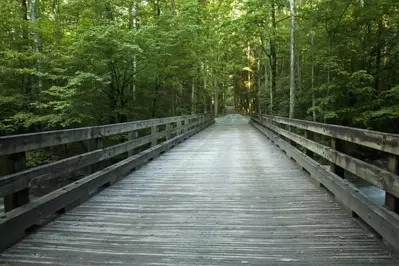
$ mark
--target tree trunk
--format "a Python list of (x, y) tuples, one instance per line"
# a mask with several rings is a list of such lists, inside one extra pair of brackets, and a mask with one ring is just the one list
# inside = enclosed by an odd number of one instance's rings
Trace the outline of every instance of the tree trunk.
[(203, 65), (204, 71), (204, 75), (203, 86), (204, 102), (204, 114), (208, 113), (207, 112), (207, 68), (206, 64)]
[[(36, 30), (34, 30), (33, 33), (34, 40), (35, 46), (35, 52), (37, 57), (36, 66), (37, 72), (41, 73), (41, 62), (40, 58), (41, 46), (42, 45), (40, 36)], [(30, 0), (30, 19), (33, 24), (36, 24), (36, 19), (37, 19), (36, 15), (37, 11), (36, 7), (39, 5), (39, 0)], [(38, 98), (39, 94), (42, 90), (43, 85), (42, 84), (42, 80), (40, 76), (38, 74), (38, 81), (36, 90), (33, 92), (35, 93)]]
[(295, 107), (295, 52), (295, 12), (295, 0), (290, 0), (290, 6), (291, 22), (290, 51), (290, 100), (289, 113), (289, 117), (292, 118), (294, 117)]
[(216, 78), (214, 78), (214, 84), (215, 90), (214, 95), (215, 93), (214, 98), (214, 105), (215, 117), (217, 117), (219, 113), (219, 87), (218, 82)]
[[(313, 121), (316, 121), (316, 112), (315, 108), (316, 108), (314, 85), (315, 79), (315, 50), (314, 39), (314, 35), (313, 26), (310, 33), (311, 43), (311, 82), (312, 102), (312, 113)], [(310, 7), (313, 12), (313, 5), (312, 0), (310, 0)]]
[(271, 94), (270, 92), (271, 100), (271, 115), (275, 114), (274, 113), (273, 97), (274, 97), (276, 90), (277, 68), (277, 63), (276, 42), (275, 44), (277, 27), (276, 18), (276, 13), (275, 0), (271, 0), (271, 4), (272, 26), (272, 37), (269, 43), (270, 43), (270, 55), (271, 77)]
[(191, 99), (191, 114), (194, 115), (196, 111), (195, 100), (195, 86), (196, 86), (195, 82), (196, 82), (194, 77), (192, 78), (192, 82)]

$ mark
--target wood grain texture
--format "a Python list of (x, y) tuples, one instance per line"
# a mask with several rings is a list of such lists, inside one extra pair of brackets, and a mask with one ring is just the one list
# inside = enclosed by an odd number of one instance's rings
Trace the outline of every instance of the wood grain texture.
[(277, 123), (288, 125), (302, 129), (307, 130), (323, 135), (332, 137), (374, 149), (393, 154), (399, 155), (399, 134), (393, 134), (381, 132), (348, 127), (328, 124), (313, 122), (304, 120), (292, 119), (281, 117), (265, 115), (261, 117), (267, 118)]
[(327, 193), (314, 185), (305, 172), (261, 134), (248, 124), (246, 119), (235, 115), (228, 115), (216, 124), (199, 133), (74, 209), (50, 223), (0, 255), (0, 264), (21, 265), (201, 265), (399, 265), (383, 245), (340, 208)]

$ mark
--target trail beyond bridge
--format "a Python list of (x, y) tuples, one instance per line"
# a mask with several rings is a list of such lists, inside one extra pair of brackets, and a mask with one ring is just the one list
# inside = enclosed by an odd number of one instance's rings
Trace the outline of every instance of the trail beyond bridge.
[[(116, 146), (106, 147), (99, 144), (77, 159), (72, 157), (33, 169), (19, 171), (14, 166), (14, 172), (0, 178), (0, 196), (5, 196), (6, 212), (0, 221), (0, 246), (4, 250), (0, 257), (0, 264), (7, 265), (399, 265), (393, 251), (399, 248), (398, 186), (397, 169), (378, 167), (353, 156), (343, 148), (342, 142), (354, 142), (387, 155), (391, 167), (398, 153), (395, 135), (268, 116), (245, 117), (240, 115), (230, 114), (213, 122), (213, 116), (192, 116), (143, 121), (105, 128), (90, 129), (90, 134), (79, 135), (78, 131), (54, 132), (43, 135), (5, 137), (0, 139), (0, 153), (18, 160), (27, 150), (58, 145), (65, 141), (56, 136), (68, 136), (68, 142), (96, 139), (105, 135), (129, 133), (129, 141)], [(91, 174), (76, 182), (39, 198), (29, 200), (29, 190), (33, 183), (53, 178), (67, 172), (66, 167), (75, 168), (91, 165), (97, 167), (100, 161), (148, 144), (147, 148), (132, 153), (124, 160), (101, 170), (93, 169)], [(382, 205), (370, 198), (348, 180), (349, 173), (367, 181), (385, 194)], [(325, 144), (317, 135), (333, 138), (332, 145)], [(150, 129), (145, 136), (138, 135), (137, 131), (146, 128)], [(382, 136), (385, 142), (381, 147), (376, 140)], [(316, 162), (323, 156), (322, 163)]]

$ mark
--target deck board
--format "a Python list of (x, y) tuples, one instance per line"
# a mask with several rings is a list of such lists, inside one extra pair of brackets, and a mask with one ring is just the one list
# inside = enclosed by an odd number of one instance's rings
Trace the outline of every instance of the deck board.
[(19, 265), (186, 265), (399, 265), (385, 246), (339, 207), (327, 192), (315, 186), (301, 169), (273, 144), (248, 124), (245, 118), (235, 115), (228, 115), (209, 128), (199, 133), (74, 209), (50, 223), (0, 255), (0, 264)]

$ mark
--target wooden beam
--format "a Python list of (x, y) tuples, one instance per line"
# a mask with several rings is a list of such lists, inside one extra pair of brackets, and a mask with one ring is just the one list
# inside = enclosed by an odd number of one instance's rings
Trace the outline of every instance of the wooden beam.
[[(301, 136), (280, 128), (272, 124), (266, 119), (263, 124), (263, 126), (267, 127), (281, 136), (294, 141), (298, 144), (321, 156), (329, 161), (342, 168), (373, 184), (374, 185), (394, 195), (399, 196), (399, 176), (388, 171), (338, 151), (332, 148), (307, 139)], [(252, 119), (257, 122), (261, 122), (255, 118)]]
[(4, 155), (53, 146), (69, 143), (81, 141), (124, 133), (125, 133), (135, 130), (147, 128), (154, 126), (164, 125), (164, 124), (188, 119), (194, 117), (198, 117), (198, 115), (190, 115), (188, 116), (183, 116), (157, 119), (145, 120), (109, 125), (72, 129), (52, 131), (19, 135), (0, 137), (0, 155)]
[(96, 150), (79, 155), (71, 157), (58, 161), (19, 172), (4, 176), (0, 176), (0, 196), (7, 195), (28, 187), (28, 184), (36, 184), (53, 179), (62, 175), (70, 173), (74, 171), (101, 161), (103, 161), (147, 144), (154, 140), (157, 140), (166, 136), (166, 132), (163, 131), (153, 135), (149, 135), (106, 148)]
[[(385, 206), (389, 209), (398, 214), (399, 214), (399, 197), (398, 195), (394, 195), (389, 192), (386, 192), (385, 199)], [(388, 158), (388, 170), (395, 174), (399, 174), (399, 156), (394, 155), (390, 154)]]
[(40, 224), (40, 221), (53, 214), (68, 207), (69, 206), (86, 199), (97, 193), (99, 188), (106, 184), (112, 184), (123, 178), (129, 172), (134, 168), (138, 167), (144, 164), (149, 160), (168, 150), (190, 136), (214, 123), (213, 118), (210, 118), (206, 124), (171, 139), (138, 154), (124, 160), (62, 188), (33, 201), (20, 208), (15, 209), (4, 216), (0, 218), (0, 233), (1, 237), (0, 246), (0, 252), (19, 241), (24, 234), (25, 230), (33, 225)]
[(367, 147), (388, 153), (399, 155), (399, 134), (393, 134), (362, 129), (326, 124), (309, 121), (279, 117), (275, 116), (263, 115), (264, 118), (283, 124), (292, 126), (319, 134), (354, 143)]
[(394, 249), (399, 250), (399, 216), (374, 203), (369, 199), (358, 192), (358, 188), (323, 168), (322, 166), (312, 159), (306, 156), (300, 151), (290, 145), (276, 134), (263, 125), (261, 125), (257, 119), (253, 117), (251, 124), (257, 129), (273, 141), (277, 145), (286, 152), (288, 156), (292, 157), (301, 167), (305, 168), (316, 181), (322, 183), (324, 187), (331, 191), (340, 202), (346, 205), (346, 207), (354, 212), (366, 223), (370, 226), (390, 244), (392, 245)]
[[(12, 191), (5, 195), (0, 195), (0, 196), (4, 196), (4, 209), (6, 213), (25, 204), (30, 201), (28, 183), (26, 182), (19, 182), (20, 186), (19, 188)], [(0, 156), (0, 175), (4, 175), (11, 174), (15, 172), (24, 170), (26, 167), (26, 156), (24, 151), (20, 153)]]

